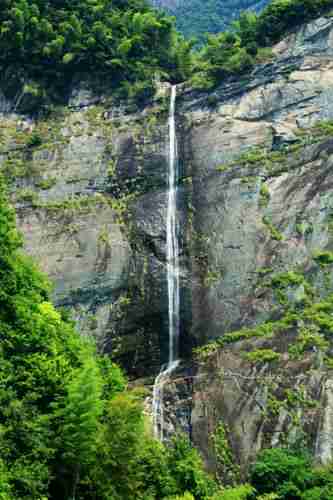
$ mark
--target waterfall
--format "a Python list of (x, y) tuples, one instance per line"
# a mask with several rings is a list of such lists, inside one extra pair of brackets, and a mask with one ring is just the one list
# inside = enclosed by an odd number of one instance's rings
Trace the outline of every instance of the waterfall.
[(162, 440), (164, 436), (164, 418), (163, 395), (163, 388), (166, 380), (178, 365), (178, 349), (180, 325), (180, 289), (179, 266), (179, 251), (177, 213), (177, 188), (179, 175), (178, 166), (175, 115), (176, 91), (176, 86), (172, 86), (171, 91), (168, 127), (169, 132), (168, 195), (166, 226), (166, 248), (167, 270), (168, 308), (169, 349), (168, 356), (168, 362), (166, 366), (162, 366), (160, 373), (155, 380), (153, 392), (153, 412), (154, 430), (155, 436)]

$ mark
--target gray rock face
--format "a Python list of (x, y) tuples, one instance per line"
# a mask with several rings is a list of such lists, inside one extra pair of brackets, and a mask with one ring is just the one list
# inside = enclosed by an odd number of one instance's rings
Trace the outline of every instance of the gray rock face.
[[(323, 18), (302, 28), (275, 48), (277, 56), (275, 62), (257, 68), (245, 82), (227, 82), (214, 92), (216, 105), (211, 108), (212, 99), (184, 88), (179, 110), (183, 118), (184, 162), (191, 180), (190, 225), (192, 288), (192, 332), (199, 344), (234, 330), (255, 325), (281, 315), (281, 306), (271, 289), (263, 289), (264, 277), (295, 270), (308, 278), (314, 288), (317, 300), (332, 293), (332, 268), (318, 268), (313, 257), (320, 251), (331, 252), (333, 245), (330, 221), (333, 201), (330, 175), (332, 160), (331, 132), (317, 134), (317, 124), (332, 120), (332, 20)], [(199, 365), (188, 386), (187, 397), (178, 397), (184, 390), (183, 381), (179, 382), (179, 390), (170, 383), (170, 393), (165, 396), (166, 401), (173, 401), (176, 411), (167, 418), (172, 424), (175, 414), (190, 414), (186, 421), (179, 420), (181, 427), (191, 434), (193, 441), (203, 452), (208, 466), (214, 471), (218, 468), (211, 438), (221, 421), (227, 427), (230, 445), (243, 472), (261, 448), (296, 441), (306, 434), (308, 446), (319, 462), (328, 463), (331, 459), (333, 447), (330, 431), (332, 424), (331, 370), (320, 361), (320, 353), (294, 361), (288, 349), (298, 338), (286, 336), (284, 346), (279, 337), (256, 345), (256, 340), (236, 344), (231, 348), (222, 350)], [(282, 361), (273, 369), (269, 363), (247, 363), (243, 355), (249, 347), (278, 350)], [(291, 409), (277, 402), (274, 416), (270, 414), (272, 402), (286, 398), (286, 392), (300, 395), (305, 389), (305, 403), (296, 405)], [(289, 305), (301, 303), (305, 294), (304, 285), (298, 285), (286, 293)], [(188, 401), (192, 393), (192, 410), (188, 408)], [(185, 370), (183, 380), (189, 379)]]
[[(184, 129), (185, 161), (192, 179), (193, 232), (191, 239), (197, 241), (192, 261), (192, 281), (198, 285), (192, 288), (192, 318), (196, 336), (200, 339), (218, 336), (227, 331), (259, 320), (255, 297), (257, 269), (268, 267), (283, 270), (301, 265), (306, 267), (315, 249), (324, 248), (330, 241), (326, 221), (331, 206), (331, 187), (327, 177), (331, 160), (317, 158), (316, 147), (304, 147), (299, 154), (299, 158), (286, 160), (287, 166), (281, 165), (283, 172), (277, 176), (268, 171), (264, 161), (244, 164), (239, 158), (254, 150), (274, 151), (292, 144), (301, 129), (310, 129), (315, 123), (333, 119), (333, 108), (330, 104), (333, 94), (332, 56), (318, 48), (317, 54), (313, 45), (314, 34), (318, 47), (331, 47), (332, 20), (323, 19), (312, 23), (293, 36), (303, 48), (303, 56), (281, 56), (274, 63), (257, 68), (244, 84), (231, 82), (216, 90), (217, 105), (215, 109), (210, 108), (205, 96), (184, 90), (181, 112), (185, 115)], [(312, 224), (313, 232), (305, 240), (297, 237), (296, 226), (302, 218)], [(282, 241), (273, 240), (263, 221), (267, 217), (283, 236)], [(265, 207), (261, 207), (261, 188), (269, 192), (269, 201)], [(198, 266), (198, 247), (201, 251), (201, 261)], [(313, 35), (307, 43), (309, 31)], [(233, 161), (232, 169), (227, 167)]]
[[(326, 365), (312, 352), (305, 361), (297, 362), (289, 357), (287, 341), (293, 342), (296, 336), (258, 344), (258, 348), (279, 349), (281, 360), (277, 367), (250, 365), (242, 356), (243, 344), (236, 343), (228, 352), (223, 350), (198, 366), (191, 358), (192, 347), (240, 328), (253, 326), (282, 314), (282, 306), (273, 290), (262, 286), (266, 279), (282, 272), (300, 272), (309, 281), (318, 300), (333, 291), (333, 276), (330, 265), (323, 268), (313, 259), (316, 253), (333, 251), (332, 227), (333, 205), (331, 173), (333, 158), (332, 127), (326, 122), (333, 119), (333, 20), (323, 18), (300, 29), (275, 48), (276, 60), (257, 68), (242, 81), (226, 81), (214, 93), (216, 104), (213, 108), (211, 96), (179, 85), (177, 105), (177, 131), (181, 172), (179, 211), (181, 242), (182, 321), (181, 354), (186, 361), (165, 390), (167, 425), (170, 433), (180, 424), (204, 452), (207, 462), (213, 470), (218, 464), (208, 438), (222, 419), (228, 427), (234, 452), (243, 469), (262, 446), (275, 445), (297, 433), (292, 423), (296, 417), (302, 420), (302, 429), (309, 433), (311, 449), (323, 463), (332, 457), (333, 443), (326, 439), (332, 425), (331, 375)], [(168, 157), (167, 153), (168, 133), (167, 127), (168, 91), (161, 87), (159, 99), (141, 112), (130, 114), (116, 107), (106, 98), (96, 99), (83, 87), (74, 91), (68, 107), (38, 122), (9, 113), (12, 106), (0, 98), (1, 124), (0, 166), (11, 183), (13, 201), (16, 205), (19, 225), (24, 234), (27, 250), (50, 276), (55, 285), (54, 298), (57, 304), (71, 308), (82, 332), (96, 337), (100, 348), (109, 353), (135, 377), (155, 375), (166, 360), (168, 343), (165, 232)], [(278, 387), (271, 388), (270, 381), (275, 376), (286, 389), (299, 395), (305, 386), (307, 399), (318, 403), (316, 411), (296, 405), (291, 416), (282, 404), (272, 420), (265, 419), (271, 394), (278, 399)], [(286, 290), (288, 304), (302, 304), (309, 289), (300, 282)]]
[[(223, 422), (236, 462), (240, 464), (241, 471), (245, 471), (249, 463), (253, 462), (258, 452), (264, 447), (301, 443), (309, 448), (318, 461), (329, 464), (332, 452), (332, 440), (329, 434), (332, 422), (331, 381), (326, 371), (314, 367), (315, 355), (310, 354), (300, 362), (293, 361), (285, 354), (280, 362), (273, 367), (263, 363), (255, 367), (243, 359), (239, 352), (244, 345), (239, 344), (211, 359), (208, 366), (201, 366), (194, 380), (192, 414), (192, 440), (203, 451), (206, 461), (212, 470), (218, 468), (211, 439), (218, 425)], [(276, 338), (272, 345), (276, 345)]]

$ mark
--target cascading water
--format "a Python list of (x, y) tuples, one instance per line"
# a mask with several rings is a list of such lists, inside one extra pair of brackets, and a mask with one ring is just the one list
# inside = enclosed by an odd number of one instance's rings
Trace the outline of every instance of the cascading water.
[(171, 91), (169, 117), (169, 160), (168, 183), (168, 198), (166, 228), (166, 247), (167, 269), (168, 301), (169, 337), (169, 348), (168, 365), (162, 367), (161, 371), (155, 380), (153, 392), (153, 412), (154, 430), (155, 436), (162, 440), (164, 436), (164, 421), (163, 390), (164, 384), (167, 378), (176, 368), (179, 362), (178, 357), (178, 350), (180, 323), (179, 315), (180, 307), (180, 289), (179, 266), (179, 251), (177, 215), (177, 189), (179, 174), (178, 168), (177, 147), (175, 118), (176, 86), (172, 86)]

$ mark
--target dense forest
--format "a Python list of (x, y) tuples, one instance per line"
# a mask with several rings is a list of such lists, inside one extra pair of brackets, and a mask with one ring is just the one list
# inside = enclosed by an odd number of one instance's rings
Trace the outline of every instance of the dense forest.
[(152, 8), (143, 0), (104, 0), (68, 2), (52, 2), (20, 0), (3, 0), (0, 15), (0, 52), (1, 87), (6, 96), (15, 99), (18, 108), (23, 95), (27, 96), (31, 106), (30, 112), (38, 111), (51, 103), (65, 101), (72, 86), (79, 79), (86, 79), (97, 92), (102, 88), (117, 98), (133, 99), (140, 104), (153, 96), (156, 79), (178, 82), (191, 78), (193, 87), (207, 89), (212, 88), (228, 76), (249, 71), (255, 63), (271, 58), (269, 47), (293, 27), (326, 11), (333, 5), (332, 0), (276, 0), (267, 6), (260, 15), (245, 11), (234, 24), (232, 30), (209, 36), (199, 53), (192, 50), (194, 41), (185, 39), (176, 31), (174, 19)]
[[(221, 427), (213, 438), (222, 479), (208, 476), (198, 453), (184, 436), (176, 436), (168, 446), (153, 439), (150, 419), (144, 413), (145, 390), (130, 389), (123, 373), (107, 356), (99, 354), (90, 339), (80, 337), (68, 312), (54, 307), (50, 300), (51, 286), (48, 280), (22, 252), (23, 241), (16, 228), (15, 215), (9, 204), (5, 184), (0, 180), (0, 372), (0, 500), (7, 500), (182, 500), (333, 500), (333, 468), (316, 468), (300, 442), (297, 447), (263, 451), (247, 476), (242, 478), (232, 459), (227, 429)], [(26, 92), (46, 103), (62, 100), (75, 79), (94, 73), (94, 85), (103, 80), (117, 97), (145, 99), (152, 94), (156, 77), (178, 82), (191, 78), (196, 87), (213, 87), (230, 75), (248, 71), (264, 55), (269, 56), (266, 47), (280, 39), (287, 31), (333, 6), (333, 0), (276, 0), (258, 16), (248, 13), (241, 16), (233, 31), (210, 37), (198, 55), (191, 52), (192, 42), (187, 42), (176, 32), (173, 20), (149, 7), (143, 0), (52, 0), (1, 0), (0, 23), (0, 61), (2, 85), (8, 96), (19, 98), (20, 91)]]
[(176, 17), (176, 25), (179, 30), (186, 38), (193, 37), (202, 42), (206, 33), (217, 33), (227, 30), (233, 21), (237, 20), (239, 15), (242, 10), (249, 10), (257, 12), (263, 9), (269, 0), (208, 0), (204, 1), (200, 0), (179, 0), (175, 2), (166, 0), (155, 0), (153, 3), (157, 6), (167, 9), (165, 10)]
[(143, 0), (133, 0), (59, 1), (2, 0), (0, 14), (0, 65), (2, 77), (1, 86), (11, 98), (20, 92), (21, 88), (37, 100), (43, 101), (48, 98), (63, 100), (75, 76), (81, 78), (94, 75), (94, 84), (103, 81), (104, 86), (126, 98), (134, 96), (138, 99), (149, 96), (152, 91), (154, 78), (161, 76), (166, 79), (183, 80), (187, 75), (187, 62), (190, 46), (176, 31), (172, 19), (161, 13), (154, 10)]

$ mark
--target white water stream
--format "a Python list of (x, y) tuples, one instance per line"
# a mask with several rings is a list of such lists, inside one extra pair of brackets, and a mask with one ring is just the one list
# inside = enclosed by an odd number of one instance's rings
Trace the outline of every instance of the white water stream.
[(178, 357), (179, 328), (180, 324), (180, 289), (179, 266), (179, 246), (177, 230), (178, 225), (177, 216), (177, 189), (179, 174), (177, 152), (177, 144), (175, 118), (176, 86), (172, 86), (171, 91), (169, 115), (169, 159), (168, 182), (168, 198), (166, 228), (166, 247), (167, 269), (168, 301), (169, 335), (169, 348), (168, 363), (161, 368), (161, 371), (155, 380), (153, 392), (153, 403), (152, 407), (153, 413), (154, 432), (155, 436), (162, 440), (164, 436), (164, 418), (163, 395), (163, 388), (167, 379), (176, 368), (179, 362)]

